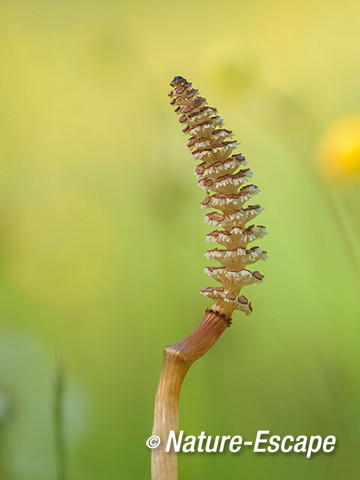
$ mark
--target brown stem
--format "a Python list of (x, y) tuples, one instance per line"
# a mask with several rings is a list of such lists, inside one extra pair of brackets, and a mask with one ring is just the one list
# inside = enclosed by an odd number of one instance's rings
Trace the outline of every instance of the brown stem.
[(165, 452), (168, 435), (171, 430), (178, 432), (179, 412), (179, 400), (182, 383), (191, 365), (214, 345), (220, 336), (230, 324), (230, 320), (222, 313), (211, 309), (206, 311), (205, 317), (199, 326), (184, 339), (164, 349), (164, 353), (162, 369), (155, 400), (154, 421), (152, 434), (161, 438), (160, 446), (152, 451), (152, 480), (177, 480), (177, 456), (175, 452)]

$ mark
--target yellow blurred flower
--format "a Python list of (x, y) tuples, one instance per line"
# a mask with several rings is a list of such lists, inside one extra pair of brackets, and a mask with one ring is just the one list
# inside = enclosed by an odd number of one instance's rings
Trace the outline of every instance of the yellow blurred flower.
[(321, 168), (325, 175), (333, 179), (342, 181), (360, 177), (360, 115), (356, 116), (346, 117), (338, 121), (326, 131), (319, 143), (318, 156)]

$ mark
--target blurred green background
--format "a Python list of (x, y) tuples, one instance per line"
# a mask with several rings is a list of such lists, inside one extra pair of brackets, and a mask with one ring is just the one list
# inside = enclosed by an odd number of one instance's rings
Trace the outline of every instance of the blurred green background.
[[(179, 455), (180, 479), (358, 479), (360, 436), (359, 397), (359, 287), (360, 139), (339, 134), (339, 152), (319, 160), (319, 148), (333, 125), (350, 122), (360, 114), (359, 3), (354, 0), (292, 2), (273, 0), (206, 2), (122, 1), (31, 1), (1, 0), (0, 7), (1, 76), (0, 81), (1, 228), (0, 311), (0, 478), (6, 480), (55, 480), (57, 459), (54, 438), (54, 397), (57, 356), (62, 357), (65, 380), (64, 419), (68, 480), (149, 479), (150, 452), (144, 444), (151, 432), (153, 404), (164, 346), (182, 338), (198, 324), (209, 302), (198, 293), (209, 281), (203, 273), (207, 231), (199, 205), (204, 193), (196, 188), (194, 166), (167, 96), (173, 75), (184, 75), (216, 107), (237, 135), (262, 192), (257, 200), (266, 208), (260, 219), (270, 233), (260, 244), (269, 254), (269, 260), (258, 268), (266, 276), (264, 284), (244, 291), (255, 307), (252, 316), (234, 315), (233, 325), (211, 352), (192, 368), (182, 391), (180, 427), (190, 434), (240, 434), (253, 440), (258, 429), (268, 429), (274, 434), (337, 435), (338, 445), (333, 455), (320, 454), (309, 460), (299, 455), (257, 455), (245, 450), (239, 454)], [(353, 159), (351, 170), (342, 161), (342, 150)], [(345, 170), (340, 182), (335, 168)]]

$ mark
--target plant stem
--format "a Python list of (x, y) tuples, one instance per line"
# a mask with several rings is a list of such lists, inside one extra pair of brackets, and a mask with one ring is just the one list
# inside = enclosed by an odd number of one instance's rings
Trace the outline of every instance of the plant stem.
[(56, 467), (57, 469), (57, 480), (66, 480), (65, 446), (64, 431), (64, 416), (63, 412), (64, 394), (65, 384), (63, 367), (61, 359), (58, 359), (56, 367), (55, 386), (54, 411), (54, 420), (55, 442)]
[(177, 456), (175, 452), (165, 452), (168, 435), (171, 430), (178, 432), (179, 414), (179, 400), (182, 383), (191, 365), (208, 351), (216, 342), (220, 336), (230, 324), (230, 319), (220, 312), (212, 309), (206, 311), (205, 317), (201, 323), (195, 330), (182, 340), (173, 345), (167, 346), (164, 350), (163, 364), (155, 400), (153, 435), (159, 436), (161, 440), (160, 446), (152, 451), (152, 480), (174, 480), (178, 479), (177, 470)]

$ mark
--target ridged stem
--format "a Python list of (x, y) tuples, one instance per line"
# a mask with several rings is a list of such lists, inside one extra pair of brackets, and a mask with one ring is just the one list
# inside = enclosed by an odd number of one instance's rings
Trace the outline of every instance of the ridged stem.
[(212, 310), (207, 310), (204, 318), (200, 325), (184, 339), (164, 349), (163, 364), (155, 400), (154, 421), (152, 434), (160, 437), (161, 441), (160, 446), (152, 451), (152, 480), (177, 480), (178, 476), (177, 461), (177, 454), (173, 452), (165, 452), (168, 436), (171, 430), (178, 432), (179, 414), (179, 400), (182, 383), (191, 365), (211, 348), (231, 322), (222, 313)]

